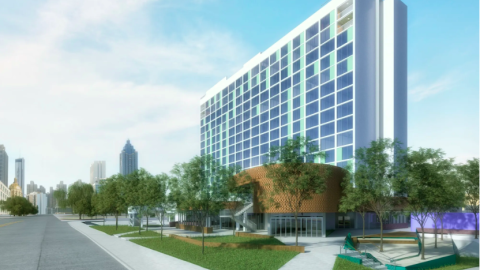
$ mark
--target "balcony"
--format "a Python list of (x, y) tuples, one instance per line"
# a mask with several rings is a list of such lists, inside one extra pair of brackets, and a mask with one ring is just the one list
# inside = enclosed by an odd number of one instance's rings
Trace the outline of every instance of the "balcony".
[(353, 11), (353, 1), (351, 0), (347, 0), (349, 1), (346, 1), (341, 5), (337, 8), (337, 20), (339, 20), (341, 19)]
[(353, 13), (351, 13), (345, 17), (337, 22), (337, 34), (339, 34), (348, 28), (353, 25)]

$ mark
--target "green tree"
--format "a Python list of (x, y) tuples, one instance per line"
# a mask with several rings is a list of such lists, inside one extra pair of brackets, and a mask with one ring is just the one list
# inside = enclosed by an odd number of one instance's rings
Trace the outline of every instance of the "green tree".
[(465, 190), (465, 203), (466, 209), (474, 214), (475, 218), (475, 239), (478, 239), (478, 224), (479, 202), (479, 158), (473, 158), (472, 160), (468, 160), (466, 164), (460, 165), (458, 167), (458, 171), (463, 182)]
[[(175, 180), (172, 188), (175, 188), (176, 200), (180, 209), (193, 209), (198, 216), (198, 220), (202, 228), (202, 254), (204, 254), (204, 231), (208, 218), (217, 213), (224, 207), (225, 189), (226, 182), (228, 179), (230, 171), (223, 167), (213, 158), (209, 155), (201, 157), (197, 156), (191, 159), (188, 163), (176, 164), (172, 171)], [(186, 199), (182, 202), (178, 198)]]
[(441, 240), (443, 240), (444, 218), (445, 214), (453, 209), (461, 208), (464, 204), (465, 198), (465, 191), (464, 186), (459, 175), (457, 171), (447, 173), (445, 176), (443, 183), (442, 181), (443, 188), (443, 192), (441, 195), (441, 200), (440, 207), (436, 209), (440, 221), (441, 227)]
[(92, 196), (94, 192), (93, 187), (89, 184), (77, 181), (68, 188), (68, 205), (72, 206), (72, 211), (79, 214), (79, 219), (81, 219), (84, 214), (90, 215), (92, 212)]
[(355, 151), (355, 170), (353, 174), (354, 183), (359, 192), (365, 196), (366, 205), (365, 206), (376, 214), (380, 222), (380, 252), (383, 252), (383, 220), (389, 217), (390, 213), (394, 210), (394, 206), (400, 202), (395, 195), (396, 192), (401, 192), (407, 177), (406, 163), (407, 155), (407, 150), (401, 147), (401, 144), (397, 141), (393, 141), (389, 139), (380, 139), (372, 142), (369, 147), (361, 147)]
[(103, 212), (112, 214), (115, 216), (116, 224), (116, 231), (118, 228), (118, 217), (123, 213), (127, 212), (127, 206), (125, 200), (124, 192), (123, 188), (125, 184), (125, 177), (121, 174), (116, 174), (100, 182), (99, 191), (98, 195), (101, 199), (101, 208)]
[(7, 211), (11, 214), (9, 215), (18, 216), (23, 216), (31, 214), (37, 214), (38, 212), (37, 208), (30, 203), (27, 199), (23, 197), (15, 196), (16, 197), (12, 197), (6, 198), (8, 199), (4, 201), (0, 201), (0, 209)]
[(296, 244), (298, 247), (298, 214), (304, 202), (312, 199), (314, 194), (320, 194), (324, 192), (326, 188), (326, 181), (329, 177), (330, 171), (327, 166), (321, 167), (310, 165), (315, 161), (325, 157), (324, 153), (319, 151), (318, 146), (314, 144), (309, 140), (302, 137), (298, 137), (295, 139), (288, 139), (283, 146), (271, 147), (270, 152), (266, 155), (268, 158), (268, 162), (264, 164), (266, 171), (266, 177), (272, 179), (272, 187), (271, 192), (265, 194), (267, 201), (265, 207), (269, 207), (273, 206), (279, 208), (281, 203), (294, 214)]
[(166, 211), (173, 208), (173, 207), (169, 200), (168, 199), (167, 195), (168, 185), (170, 177), (167, 174), (163, 173), (155, 176), (156, 185), (158, 185), (158, 188), (159, 192), (156, 199), (155, 204), (155, 214), (159, 220), (160, 221), (161, 229), (161, 241), (163, 241), (163, 234), (164, 220)]
[(148, 231), (149, 217), (151, 213), (155, 213), (158, 206), (164, 199), (162, 182), (161, 184), (156, 177), (150, 175), (147, 177), (142, 179), (142, 184), (141, 182), (140, 189), (141, 189), (139, 193), (140, 199), (143, 202), (144, 212), (147, 218), (147, 226), (146, 230)]
[(57, 207), (64, 208), (68, 207), (67, 192), (67, 191), (63, 189), (58, 189), (60, 190), (55, 190), (53, 194), (54, 198), (55, 198), (57, 203)]
[(365, 216), (368, 210), (368, 202), (366, 194), (362, 192), (365, 191), (354, 187), (352, 172), (352, 166), (348, 165), (345, 170), (345, 176), (342, 182), (343, 191), (343, 195), (340, 201), (339, 212), (346, 212), (351, 211), (358, 212), (362, 216), (363, 228), (363, 239), (365, 239)]

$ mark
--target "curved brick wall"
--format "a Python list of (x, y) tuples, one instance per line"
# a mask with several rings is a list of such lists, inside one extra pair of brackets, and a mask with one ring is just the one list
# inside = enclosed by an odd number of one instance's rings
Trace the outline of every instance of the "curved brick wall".
[[(300, 213), (338, 212), (339, 199), (341, 198), (341, 182), (344, 176), (344, 173), (341, 168), (334, 166), (323, 164), (318, 164), (312, 163), (311, 166), (317, 166), (319, 170), (330, 170), (330, 175), (327, 181), (327, 187), (324, 193), (320, 194), (314, 194), (312, 200), (306, 201), (303, 203)], [(271, 207), (262, 209), (261, 205), (263, 201), (262, 196), (266, 190), (271, 190), (272, 180), (266, 177), (266, 169), (262, 166), (257, 167), (246, 170), (246, 173), (252, 178), (254, 185), (254, 213), (289, 213), (292, 211), (287, 207), (281, 204), (280, 208)], [(278, 196), (274, 201), (285, 201), (285, 196)], [(239, 180), (239, 184), (243, 184), (244, 180)]]

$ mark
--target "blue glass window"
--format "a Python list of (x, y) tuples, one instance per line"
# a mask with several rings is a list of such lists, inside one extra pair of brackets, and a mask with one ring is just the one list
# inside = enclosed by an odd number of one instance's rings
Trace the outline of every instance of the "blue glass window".
[(288, 112), (288, 102), (286, 102), (282, 104), (281, 107), (281, 113), (283, 114), (287, 112)]
[(282, 58), (280, 62), (281, 66), (282, 69), (286, 67), (286, 65), (287, 67), (289, 62), (288, 60), (288, 56), (286, 56)]
[(259, 143), (259, 136), (255, 136), (257, 137), (253, 137), (251, 141), (252, 147), (255, 146), (257, 146)]
[(337, 146), (341, 146), (345, 145), (350, 144), (353, 142), (353, 132), (351, 131), (347, 131), (349, 132), (342, 133), (337, 135)]
[(299, 82), (300, 84), (301, 79), (300, 72), (297, 73), (292, 76), (293, 84), (294, 85), (298, 84)]
[(273, 64), (270, 68), (270, 73), (271, 75), (276, 73), (278, 72), (280, 68), (279, 66), (279, 62), (277, 62)]
[(238, 115), (240, 116), (237, 116), (235, 121), (237, 122), (235, 123), (241, 123), (242, 121), (242, 115)]
[(245, 140), (243, 143), (243, 149), (248, 149), (250, 146), (250, 140)]
[(263, 143), (268, 142), (269, 140), (269, 133), (267, 132), (268, 133), (261, 134), (260, 137), (260, 142)]
[(226, 148), (225, 148), (223, 149), (222, 150), (222, 156), (226, 156)]
[(300, 119), (301, 115), (300, 117), (300, 109), (296, 109), (298, 110), (294, 110), (293, 113), (293, 121), (295, 121), (299, 119)]
[(250, 138), (250, 130), (246, 130), (248, 131), (244, 131), (243, 134), (243, 139), (246, 140)]
[(334, 92), (335, 88), (335, 81), (333, 80), (321, 86), (321, 95), (322, 97)]
[(242, 133), (238, 133), (240, 134), (236, 134), (235, 138), (236, 136), (236, 142), (240, 142), (242, 139)]
[(276, 54), (276, 52), (274, 53), (270, 56), (270, 63), (273, 63), (277, 61)]
[(236, 159), (237, 161), (242, 159), (242, 152), (239, 152), (235, 154)]
[(229, 145), (231, 145), (235, 143), (235, 137), (233, 136), (229, 138)]
[(330, 14), (327, 15), (321, 19), (320, 23), (321, 25), (321, 30), (323, 30), (329, 26), (330, 24)]
[(276, 118), (271, 120), (270, 123), (270, 129), (273, 129), (279, 127), (280, 123), (280, 119), (278, 117)]
[(276, 75), (271, 76), (270, 80), (270, 84), (273, 85), (279, 82), (280, 78), (279, 77), (279, 73), (274, 74)]
[(281, 82), (281, 89), (282, 91), (291, 87), (291, 79), (290, 77)]
[(332, 109), (325, 111), (321, 113), (321, 123), (325, 123), (331, 121), (335, 118), (335, 112), (333, 107)]
[(306, 91), (308, 91), (313, 88), (318, 86), (318, 75), (316, 75), (312, 77), (306, 81)]
[(236, 152), (243, 150), (242, 149), (242, 143), (237, 143), (235, 149), (236, 147)]
[(288, 67), (287, 67), (283, 69), (282, 68), (280, 75), (281, 73), (281, 78), (282, 80), (288, 77), (289, 73), (288, 75)]
[(333, 148), (335, 147), (334, 136), (329, 136), (331, 137), (328, 137), (321, 139), (320, 144), (320, 149), (323, 150)]
[(314, 49), (318, 47), (319, 43), (318, 38), (318, 36), (316, 36), (314, 37), (307, 42), (305, 46), (306, 50), (306, 54), (307, 53)]
[(295, 97), (301, 94), (301, 90), (300, 85), (297, 85), (293, 87), (293, 97)]
[[(319, 55), (318, 54), (318, 49), (314, 49), (314, 50), (310, 52), (310, 53), (306, 55), (305, 60), (306, 58), (306, 66), (307, 66), (314, 62), (314, 61), (318, 60)], [(323, 44), (322, 48), (324, 46)]]
[(317, 139), (319, 135), (318, 132), (318, 128), (316, 127), (308, 130), (306, 130), (305, 137), (312, 139)]
[(268, 110), (269, 108), (269, 103), (270, 102), (267, 101), (263, 102), (260, 106), (260, 110), (262, 113)]
[(246, 159), (248, 160), (244, 160), (243, 163), (243, 168), (249, 168), (250, 166), (250, 159)]
[(274, 140), (279, 138), (279, 129), (275, 129), (271, 131), (270, 134), (270, 140)]
[(281, 117), (281, 125), (289, 124), (288, 123), (288, 114), (283, 114)]
[(269, 152), (269, 145), (268, 143), (264, 143), (266, 144), (263, 144), (260, 146), (261, 150), (261, 154), (264, 154)]
[(235, 146), (233, 145), (229, 147), (229, 153), (234, 153), (235, 151)]
[(250, 121), (245, 121), (243, 124), (243, 129), (246, 130), (250, 128)]
[(307, 40), (309, 39), (318, 33), (319, 29), (319, 26), (317, 21), (315, 24), (314, 24), (305, 31), (305, 35), (306, 35), (305, 39)]
[(298, 47), (301, 43), (301, 35), (298, 35), (298, 36), (294, 38), (292, 44), (293, 42), (293, 48), (294, 48)]
[(262, 123), (268, 120), (269, 118), (269, 116), (268, 111), (266, 112), (261, 114), (260, 117), (261, 123)]
[(229, 162), (234, 162), (235, 160), (235, 155), (233, 154), (231, 155), (229, 155)]
[(337, 48), (339, 48), (340, 47), (348, 42), (348, 31), (345, 31), (343, 32), (337, 36)]
[(342, 132), (353, 128), (353, 116), (351, 116), (337, 121), (337, 132)]
[(348, 57), (352, 55), (353, 53), (353, 43), (350, 43), (337, 50), (337, 62), (339, 62)]
[(250, 101), (249, 103), (248, 101), (244, 103), (243, 106), (243, 111), (246, 111), (250, 109)]
[(318, 101), (314, 101), (316, 102), (311, 103), (306, 106), (306, 116), (309, 116), (310, 115), (318, 112)]
[(259, 164), (259, 158), (257, 157), (252, 158), (250, 159), (251, 163), (251, 165), (252, 167), (260, 165)]
[(263, 133), (269, 130), (269, 124), (270, 123), (266, 122), (260, 125), (260, 133)]
[(322, 84), (330, 80), (330, 69), (328, 69), (324, 71), (321, 74), (321, 81), (320, 83)]
[(251, 76), (252, 78), (258, 74), (259, 72), (259, 67), (258, 65), (256, 66), (255, 67), (251, 69)]
[(235, 129), (236, 129), (236, 133), (238, 133), (242, 131), (242, 127), (240, 123), (239, 125), (237, 125)]
[(299, 132), (301, 127), (300, 122), (301, 121), (296, 121), (298, 122), (294, 122), (293, 125), (293, 132), (296, 133), (294, 132)]
[(330, 151), (325, 151), (325, 163), (327, 163), (334, 162), (335, 160), (335, 151), (333, 150), (328, 150)]
[(348, 60), (346, 60), (337, 64), (337, 76), (339, 76), (343, 74), (348, 71)]
[(259, 87), (257, 86), (255, 87), (253, 87), (251, 91), (253, 93), (251, 94), (253, 98), (255, 96), (259, 93)]
[(352, 101), (337, 107), (337, 118), (341, 118), (345, 116), (349, 115), (353, 113), (353, 103)]
[(254, 136), (255, 136), (259, 134), (259, 127), (258, 126), (251, 129), (251, 135)]
[(341, 89), (352, 84), (353, 84), (353, 71), (342, 76), (337, 78), (337, 89)]
[(298, 60), (292, 64), (292, 69), (293, 73), (298, 72), (296, 71), (300, 70), (301, 66), (300, 60)]
[(321, 110), (323, 110), (331, 107), (334, 106), (335, 102), (335, 95), (331, 95), (327, 97), (321, 99)]
[(269, 91), (266, 91), (260, 94), (260, 98), (261, 102), (263, 102), (267, 100), (268, 100), (269, 96)]
[(337, 95), (337, 104), (339, 104), (349, 100), (353, 99), (353, 87), (349, 87), (343, 90), (338, 92)]
[(282, 103), (288, 100), (288, 91), (283, 91), (281, 94), (281, 101)]
[(281, 49), (281, 57), (283, 57), (288, 54), (288, 44), (285, 44)]
[(313, 63), (312, 65), (308, 66), (305, 70), (305, 72), (306, 76), (305, 76), (307, 79), (315, 74), (315, 68)]
[(321, 137), (323, 137), (334, 134), (335, 130), (335, 124), (336, 123), (332, 122), (321, 126)]
[(319, 115), (317, 114), (311, 116), (306, 118), (306, 127), (307, 129), (318, 125)]
[(300, 58), (301, 55), (300, 48), (297, 48), (297, 49), (293, 51), (292, 56), (292, 61), (295, 61)]
[(330, 28), (328, 28), (321, 32), (320, 38), (321, 40), (320, 44), (321, 43), (323, 43), (330, 39)]
[(269, 65), (269, 59), (267, 58), (260, 63), (260, 67), (262, 71), (268, 67)]
[(243, 153), (243, 158), (249, 158), (250, 156), (250, 150), (245, 150)]
[(320, 47), (321, 51), (321, 57), (322, 57), (328, 54), (334, 50), (335, 48), (335, 41), (336, 40), (332, 39), (331, 40), (325, 43)]
[(253, 107), (259, 104), (259, 98), (258, 96), (253, 98), (252, 98), (251, 102), (251, 106)]
[(293, 109), (295, 109), (299, 107), (300, 107), (300, 97), (296, 97), (298, 98), (294, 98), (293, 101)]
[(252, 126), (255, 126), (259, 124), (259, 118), (257, 115), (256, 117), (252, 118), (251, 123)]
[(277, 117), (279, 114), (280, 109), (278, 105), (277, 107), (276, 107), (272, 109), (271, 108), (270, 115), (270, 119)]
[(288, 135), (288, 125), (281, 127), (281, 136), (283, 137)]
[(259, 147), (255, 147), (251, 149), (251, 152), (252, 156), (257, 156), (259, 153)]
[(279, 87), (280, 86), (276, 85), (272, 87), (271, 86), (270, 93), (270, 97), (272, 97), (278, 94), (279, 92)]
[(342, 148), (342, 158), (343, 160), (352, 158), (353, 156), (353, 146), (347, 146)]

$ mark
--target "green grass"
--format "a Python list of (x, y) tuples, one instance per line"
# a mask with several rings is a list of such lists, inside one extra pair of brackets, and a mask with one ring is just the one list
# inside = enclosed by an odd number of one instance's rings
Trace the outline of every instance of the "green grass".
[(118, 234), (123, 233), (137, 231), (138, 233), (138, 227), (132, 227), (125, 225), (120, 225), (118, 226), (118, 230), (115, 229), (115, 225), (97, 226), (99, 225), (95, 226), (89, 226), (92, 228), (103, 232), (110, 235)]
[(159, 237), (162, 236), (158, 233), (153, 231), (142, 231), (140, 235), (138, 232), (138, 231), (131, 233), (122, 235), (119, 237), (149, 237), (154, 236)]
[(340, 258), (337, 257), (334, 265), (333, 270), (364, 270), (371, 269), (362, 265), (357, 264), (344, 259)]
[[(265, 245), (285, 245), (284, 243), (275, 238), (251, 238), (247, 237), (229, 236), (212, 236), (210, 237), (205, 237), (205, 242), (231, 243), (242, 243), (246, 244)], [(197, 237), (193, 238), (201, 241), (201, 237)]]
[(217, 270), (222, 270), (226, 269), (233, 270), (256, 269), (263, 270), (278, 269), (298, 254), (297, 252), (287, 251), (260, 250), (256, 249), (241, 249), (223, 248), (205, 247), (205, 254), (202, 256), (202, 247), (187, 243), (173, 238), (165, 237), (162, 242), (159, 238), (142, 239), (132, 240), (130, 241), (156, 251), (163, 253), (208, 269)]

